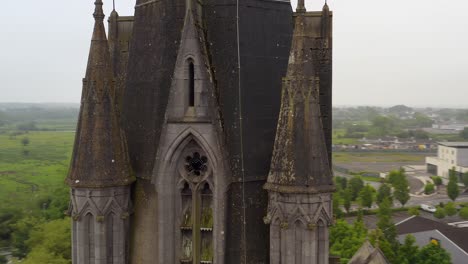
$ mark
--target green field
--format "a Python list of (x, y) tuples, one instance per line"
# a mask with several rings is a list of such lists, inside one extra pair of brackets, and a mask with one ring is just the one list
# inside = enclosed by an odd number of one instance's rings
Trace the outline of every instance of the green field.
[(422, 153), (415, 153), (389, 152), (333, 152), (333, 162), (339, 164), (355, 162), (368, 163), (382, 162), (389, 163), (414, 162), (418, 163), (423, 162), (427, 154)]
[[(0, 209), (9, 208), (15, 208), (23, 210), (38, 210), (37, 202), (40, 201), (40, 197), (46, 196), (58, 190), (61, 191), (67, 188), (64, 182), (68, 170), (75, 132), (52, 132), (48, 131), (46, 132), (32, 132), (16, 135), (13, 133), (6, 133), (0, 134)], [(30, 141), (27, 145), (23, 145), (24, 137)]]

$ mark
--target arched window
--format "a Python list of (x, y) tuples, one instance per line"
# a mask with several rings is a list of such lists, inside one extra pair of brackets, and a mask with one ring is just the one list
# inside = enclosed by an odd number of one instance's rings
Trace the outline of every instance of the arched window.
[(185, 183), (183, 188), (181, 191), (182, 200), (182, 204), (181, 235), (181, 250), (182, 248), (181, 257), (181, 263), (193, 263), (193, 227), (192, 202), (193, 204), (192, 195), (192, 191), (188, 183)]
[(87, 247), (85, 250), (85, 255), (86, 253), (85, 259), (89, 259), (89, 263), (94, 263), (95, 259), (95, 246), (94, 225), (94, 217), (91, 213), (87, 213), (85, 217), (85, 225), (87, 236)]
[(114, 262), (114, 242), (116, 239), (116, 237), (114, 237), (114, 215), (115, 214), (111, 213), (106, 217), (106, 239), (107, 243), (106, 247), (107, 253), (106, 251), (107, 257), (107, 264), (113, 264)]
[(196, 150), (187, 155), (183, 161), (184, 165), (184, 182), (180, 191), (181, 197), (181, 202), (180, 224), (181, 235), (180, 238), (180, 263), (212, 263), (214, 254), (213, 247), (213, 229), (214, 225), (213, 210), (213, 192), (209, 184), (206, 180), (208, 176), (208, 158)]
[(213, 209), (212, 205), (213, 201), (213, 194), (208, 183), (205, 183), (201, 185), (200, 195), (201, 193), (201, 219), (200, 223), (201, 239), (201, 246), (200, 251), (201, 261), (204, 263), (212, 263), (213, 259)]
[(316, 263), (325, 263), (326, 259), (328, 256), (326, 253), (328, 240), (327, 242), (327, 229), (326, 225), (323, 220), (319, 220), (317, 224), (317, 252), (318, 262)]
[(279, 218), (276, 218), (271, 224), (270, 235), (271, 239), (270, 240), (272, 244), (270, 245), (272, 249), (270, 252), (271, 252), (270, 264), (280, 264), (282, 260), (281, 251), (281, 230), (280, 225), (281, 227), (281, 222)]
[(189, 73), (188, 86), (189, 92), (188, 90), (189, 99), (188, 97), (189, 104), (188, 102), (189, 107), (191, 107), (195, 106), (195, 71), (194, 64), (192, 60), (189, 60), (188, 63), (188, 73)]
[(300, 222), (299, 220), (295, 222), (294, 227), (294, 236), (295, 246), (294, 244), (295, 252), (295, 264), (303, 264), (303, 253), (304, 253), (303, 249), (303, 245), (304, 241), (303, 242), (303, 237), (305, 230), (305, 228), (301, 221)]

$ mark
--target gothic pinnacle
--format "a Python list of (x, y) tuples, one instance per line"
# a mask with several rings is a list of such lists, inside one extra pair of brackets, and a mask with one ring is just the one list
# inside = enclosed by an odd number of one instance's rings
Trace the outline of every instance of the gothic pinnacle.
[(103, 4), (102, 0), (96, 0), (94, 4), (95, 4), (95, 10), (93, 15), (96, 21), (103, 21), (104, 17), (106, 16), (104, 16), (103, 7), (102, 9)]
[(304, 5), (304, 0), (298, 0), (298, 4), (296, 10), (296, 12), (300, 13), (305, 12), (306, 12), (305, 3)]

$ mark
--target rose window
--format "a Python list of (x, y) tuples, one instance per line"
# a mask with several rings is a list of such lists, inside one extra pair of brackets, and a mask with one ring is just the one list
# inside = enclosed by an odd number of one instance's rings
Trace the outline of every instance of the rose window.
[(208, 160), (206, 156), (201, 156), (198, 152), (194, 152), (192, 156), (187, 156), (185, 161), (186, 161), (185, 169), (191, 174), (196, 175), (194, 176), (199, 176), (206, 172), (208, 168), (206, 164)]

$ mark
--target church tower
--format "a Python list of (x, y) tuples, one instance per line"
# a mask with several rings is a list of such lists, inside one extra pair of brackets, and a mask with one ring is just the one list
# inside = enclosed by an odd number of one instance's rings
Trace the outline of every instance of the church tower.
[(86, 73), (83, 84), (80, 112), (73, 153), (69, 172), (66, 182), (71, 188), (71, 212), (73, 221), (72, 232), (73, 247), (72, 254), (72, 260), (74, 264), (105, 264), (109, 263), (120, 264), (128, 263), (128, 244), (129, 216), (131, 212), (130, 191), (130, 186), (134, 181), (131, 171), (124, 135), (121, 128), (119, 118), (119, 110), (115, 101), (115, 83), (108, 43), (103, 23), (104, 17), (101, 0), (96, 0), (94, 13), (95, 23), (91, 44)]
[(281, 105), (270, 171), (267, 182), (264, 187), (269, 193), (269, 200), (268, 211), (265, 222), (270, 225), (270, 264), (329, 264), (329, 251), (328, 230), (332, 222), (332, 193), (334, 189), (326, 140), (323, 116), (321, 112), (320, 100), (325, 91), (321, 91), (320, 81), (321, 67), (323, 67), (323, 51), (329, 47), (328, 38), (322, 38), (323, 29), (317, 26), (329, 22), (329, 7), (325, 5), (323, 12), (306, 12), (303, 0), (299, 0), (298, 6), (294, 15), (295, 22), (290, 55), (286, 76), (283, 81)]
[(67, 182), (71, 188), (73, 228), (73, 264), (172, 264), (176, 263), (255, 264), (261, 263), (282, 264), (328, 264), (328, 227), (331, 223), (331, 193), (333, 189), (330, 154), (331, 146), (331, 13), (326, 5), (322, 12), (306, 12), (303, 0), (294, 14), (288, 0), (135, 0), (135, 16), (120, 16), (114, 9), (109, 18), (109, 35), (106, 39), (103, 20), (102, 0), (95, 0), (95, 25), (83, 88), (81, 106), (74, 150)]

